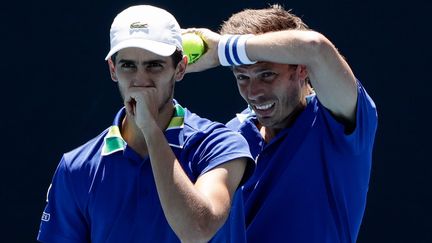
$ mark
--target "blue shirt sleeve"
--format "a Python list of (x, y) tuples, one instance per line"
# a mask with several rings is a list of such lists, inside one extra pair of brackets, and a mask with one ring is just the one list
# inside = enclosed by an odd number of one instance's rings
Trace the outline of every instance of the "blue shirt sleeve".
[(378, 118), (375, 104), (361, 84), (358, 81), (358, 94), (355, 129), (351, 132), (347, 134), (343, 125), (334, 119), (334, 118), (327, 109), (323, 108), (319, 116), (323, 121), (323, 127), (327, 127), (327, 129), (322, 129), (323, 137), (323, 157), (325, 161), (326, 171), (331, 189), (336, 204), (339, 209), (340, 218), (345, 220), (344, 225), (352, 238), (356, 238), (364, 212), (369, 183), (372, 160), (373, 147), (375, 135), (377, 128)]
[(246, 168), (242, 182), (249, 178), (255, 167), (255, 163), (252, 158), (250, 153), (248, 144), (244, 137), (238, 133), (230, 130), (224, 126), (215, 129), (211, 132), (205, 135), (197, 142), (193, 145), (194, 149), (189, 150), (189, 160), (192, 164), (190, 165), (194, 171), (195, 174), (199, 176), (220, 165), (231, 160), (244, 157), (248, 159)]
[(79, 205), (79, 201), (76, 196), (75, 187), (71, 182), (70, 174), (64, 158), (62, 158), (55, 173), (47, 195), (47, 203), (42, 216), (38, 237), (38, 240), (42, 242), (56, 242), (69, 243), (76, 242), (90, 242), (87, 224), (82, 210)]
[(343, 124), (337, 121), (329, 111), (323, 107), (321, 107), (323, 119), (331, 129), (328, 129), (329, 133), (328, 135), (335, 151), (341, 153), (347, 153), (360, 154), (368, 150), (372, 150), (375, 135), (377, 128), (377, 113), (375, 104), (362, 85), (358, 80), (357, 83), (358, 94), (355, 127), (353, 131), (349, 133), (345, 133), (345, 128)]

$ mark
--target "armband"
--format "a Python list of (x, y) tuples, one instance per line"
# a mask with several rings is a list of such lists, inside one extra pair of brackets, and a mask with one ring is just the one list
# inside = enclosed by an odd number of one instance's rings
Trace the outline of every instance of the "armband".
[(247, 57), (246, 52), (246, 42), (249, 38), (255, 36), (250, 34), (248, 35), (222, 35), (219, 41), (218, 46), (218, 57), (220, 62), (222, 66), (229, 66), (244, 65), (255, 64), (257, 61), (252, 61)]

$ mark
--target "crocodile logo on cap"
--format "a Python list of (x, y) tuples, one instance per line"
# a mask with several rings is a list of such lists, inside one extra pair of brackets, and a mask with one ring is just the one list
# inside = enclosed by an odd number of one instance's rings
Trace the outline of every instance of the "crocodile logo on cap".
[(148, 28), (148, 24), (146, 23), (139, 22), (135, 22), (131, 24), (130, 27), (132, 29), (139, 29)]

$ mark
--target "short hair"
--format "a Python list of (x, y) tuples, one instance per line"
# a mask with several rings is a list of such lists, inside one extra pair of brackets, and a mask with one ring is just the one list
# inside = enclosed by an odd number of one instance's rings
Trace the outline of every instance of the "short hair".
[(291, 13), (291, 10), (285, 10), (280, 4), (274, 4), (267, 8), (261, 9), (246, 9), (234, 14), (226, 21), (221, 25), (220, 34), (233, 34), (237, 35), (246, 34), (259, 34), (290, 29), (304, 30), (308, 30), (309, 28), (299, 17)]
[[(269, 8), (257, 9), (246, 9), (234, 14), (226, 21), (222, 23), (219, 33), (223, 35), (228, 34), (236, 35), (253, 34), (261, 34), (271, 32), (286, 30), (310, 30), (310, 28), (304, 23), (302, 19), (291, 12), (291, 10), (286, 10), (279, 4), (269, 5)], [(312, 87), (309, 77), (306, 77), (306, 82)], [(289, 66), (297, 66), (293, 64)]]

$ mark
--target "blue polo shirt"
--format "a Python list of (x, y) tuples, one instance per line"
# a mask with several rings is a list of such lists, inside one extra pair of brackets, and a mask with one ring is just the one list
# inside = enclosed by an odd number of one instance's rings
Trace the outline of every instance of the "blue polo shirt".
[[(117, 114), (113, 125), (92, 140), (63, 156), (54, 175), (47, 198), (47, 204), (42, 216), (38, 240), (44, 242), (90, 242), (94, 243), (147, 242), (180, 242), (166, 220), (157, 193), (149, 158), (142, 158), (128, 146), (121, 136), (120, 128), (125, 112), (124, 107)], [(194, 183), (199, 176), (227, 161), (242, 157), (251, 158), (247, 143), (241, 135), (228, 129), (224, 125), (201, 118), (176, 103), (175, 112), (165, 133), (169, 144), (190, 180)], [(245, 237), (242, 200), (241, 193), (236, 193), (229, 219), (217, 234), (214, 241), (221, 242), (234, 242)], [(244, 179), (247, 178), (254, 166), (253, 160), (249, 160)]]
[(315, 96), (308, 97), (308, 105), (292, 126), (283, 130), (268, 143), (264, 141), (256, 126), (257, 118), (249, 108), (229, 122), (227, 126), (241, 133), (247, 139), (253, 156), (256, 160), (257, 166), (253, 175), (243, 187), (248, 242), (273, 242), (318, 243), (355, 242), (358, 234), (365, 207), (371, 167), (372, 151), (377, 124), (377, 115), (375, 104), (358, 81), (358, 95), (355, 130), (347, 135), (343, 125), (337, 121)]

